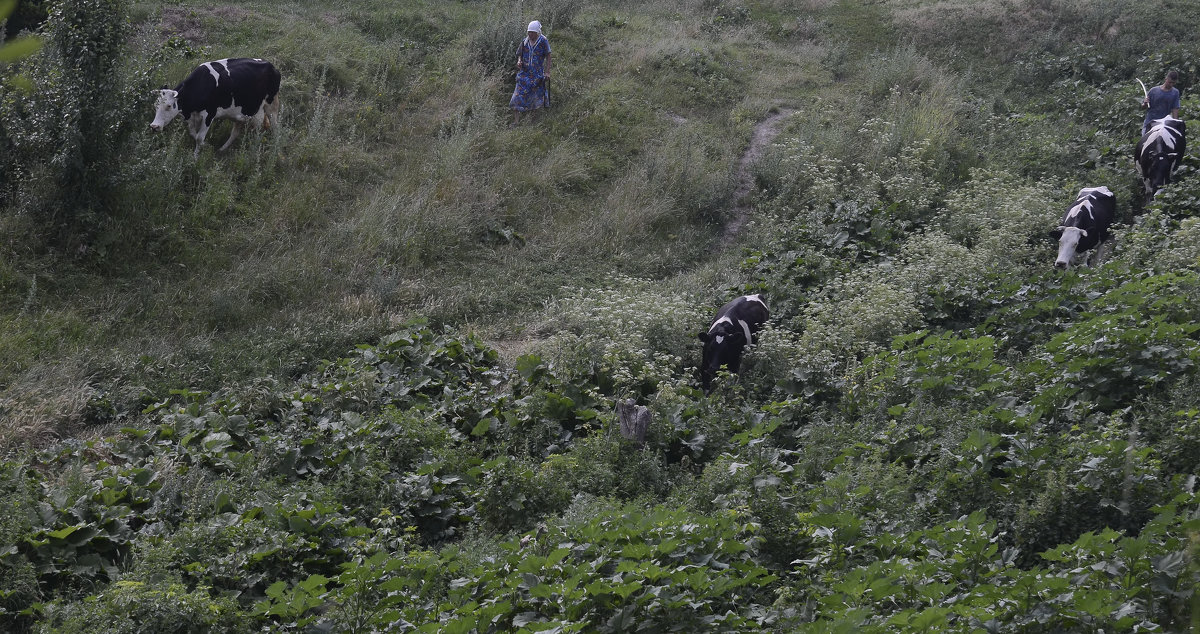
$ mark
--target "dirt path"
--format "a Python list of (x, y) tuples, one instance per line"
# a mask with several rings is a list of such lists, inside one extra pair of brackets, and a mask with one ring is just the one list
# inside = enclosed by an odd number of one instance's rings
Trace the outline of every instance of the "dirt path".
[[(732, 217), (725, 225), (718, 240), (717, 249), (725, 249), (731, 246), (752, 212), (750, 201), (754, 183), (754, 178), (751, 169), (779, 134), (783, 121), (798, 111), (790, 108), (782, 108), (778, 111), (770, 114), (755, 126), (749, 146), (739, 160), (735, 177), (736, 185), (733, 195)], [(498, 351), (504, 363), (511, 366), (521, 354), (528, 352), (537, 343), (545, 340), (542, 336), (526, 336), (518, 338), (489, 340), (488, 343)], [(687, 120), (681, 116), (669, 113), (665, 116), (678, 125), (686, 124)]]
[(750, 202), (754, 179), (751, 168), (763, 155), (768, 147), (778, 135), (783, 120), (795, 113), (794, 109), (785, 108), (771, 114), (755, 126), (749, 147), (739, 160), (736, 176), (737, 187), (733, 195), (733, 215), (724, 227), (719, 242), (719, 248), (726, 248), (730, 246), (747, 221), (751, 211)]

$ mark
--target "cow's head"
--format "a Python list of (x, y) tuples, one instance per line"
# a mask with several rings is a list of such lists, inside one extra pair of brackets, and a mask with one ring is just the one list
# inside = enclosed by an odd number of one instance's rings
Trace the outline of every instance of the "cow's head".
[(1148, 193), (1155, 193), (1170, 183), (1172, 174), (1178, 161), (1178, 153), (1172, 152), (1153, 152), (1147, 152), (1142, 169), (1143, 176)]
[(1179, 166), (1185, 142), (1185, 127), (1182, 121), (1168, 117), (1156, 121), (1154, 126), (1144, 134), (1138, 146), (1140, 153), (1136, 162), (1138, 170), (1143, 179), (1147, 195), (1153, 195), (1170, 183), (1173, 172)]
[(1070, 269), (1070, 264), (1076, 252), (1080, 239), (1087, 236), (1087, 231), (1078, 227), (1060, 226), (1051, 232), (1051, 236), (1059, 242), (1059, 251), (1054, 266), (1059, 269), (1066, 270)]
[(150, 125), (151, 129), (157, 131), (162, 129), (181, 113), (178, 103), (178, 91), (168, 89), (164, 86), (158, 93), (156, 104), (155, 116)]
[(704, 343), (701, 370), (701, 379), (705, 391), (709, 391), (713, 379), (722, 366), (726, 366), (732, 372), (738, 372), (742, 353), (748, 342), (746, 334), (741, 326), (732, 322), (729, 318), (723, 318), (713, 325), (708, 332), (702, 332), (697, 336)]

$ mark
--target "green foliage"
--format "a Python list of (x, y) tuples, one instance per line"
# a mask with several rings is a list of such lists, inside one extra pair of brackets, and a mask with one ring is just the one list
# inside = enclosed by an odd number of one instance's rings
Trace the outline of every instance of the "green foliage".
[[(472, 35), (468, 44), (468, 49), (471, 59), (484, 67), (489, 73), (499, 73), (506, 79), (515, 79), (516, 69), (517, 49), (526, 32), (527, 22), (523, 16), (493, 6), (492, 13)], [(544, 29), (549, 36), (548, 30)]]
[[(822, 575), (819, 569), (841, 550), (837, 535), (848, 528), (846, 517), (833, 520), (834, 528), (816, 533), (829, 545), (828, 555), (803, 560), (800, 574), (820, 587), (815, 620), (800, 631), (828, 631), (839, 623), (864, 631), (926, 632), (930, 627), (958, 631), (988, 630), (1005, 625), (1059, 631), (1086, 631), (1096, 627), (1155, 627), (1153, 623), (1180, 623), (1194, 590), (1189, 588), (1176, 595), (1174, 590), (1191, 584), (1195, 574), (1185, 567), (1186, 535), (1197, 521), (1179, 512), (1177, 503), (1187, 504), (1185, 495), (1162, 510), (1135, 539), (1112, 531), (1083, 534), (1077, 541), (1043, 554), (1046, 566), (1029, 569), (1013, 566), (1016, 550), (1000, 548), (996, 523), (977, 512), (954, 521), (903, 536), (883, 535), (869, 541), (867, 561), (840, 573)], [(1152, 586), (1167, 591), (1149, 601)]]
[[(45, 233), (57, 239), (70, 239), (75, 232), (93, 233), (107, 212), (112, 184), (109, 168), (123, 139), (130, 133), (124, 121), (112, 126), (111, 116), (128, 99), (118, 68), (128, 31), (126, 3), (122, 0), (75, 0), (53, 4), (45, 29), (48, 46), (41, 55), (30, 60), (27, 75), (35, 80), (35, 89), (27, 93), (10, 93), (0, 107), (4, 145), (12, 148), (7, 161), (0, 165), (6, 175), (0, 186), (8, 200), (40, 198), (37, 202), (23, 202), (28, 212), (34, 213), (50, 229)], [(33, 170), (37, 162), (43, 163), (41, 169)]]
[(141, 581), (122, 580), (112, 584), (88, 602), (51, 603), (43, 606), (44, 619), (34, 631), (43, 632), (83, 633), (101, 631), (117, 633), (158, 632), (191, 632), (199, 630), (211, 632), (234, 632), (242, 630), (243, 624), (239, 606), (233, 597), (211, 596), (211, 589), (203, 586), (190, 588), (178, 582), (149, 584)]
[[(0, 249), (0, 444), (0, 629), (7, 631), (989, 631), (1182, 631), (1197, 623), (1196, 479), (1200, 442), (1194, 158), (1168, 190), (1144, 208), (1128, 159), (1137, 120), (1135, 76), (1150, 80), (1174, 66), (1195, 84), (1194, 34), (1164, 4), (935, 2), (490, 3), (169, 5), (65, 2), (39, 53), (5, 67), (0, 109)], [(247, 135), (230, 153), (191, 160), (187, 135), (145, 133), (151, 87), (251, 45), (284, 72), (284, 112), (271, 132)], [(716, 307), (738, 292), (763, 292), (773, 315), (737, 376), (722, 375), (709, 395), (695, 388), (696, 338)], [(1104, 184), (1117, 192), (1116, 246), (1101, 265), (1067, 272), (1051, 270), (1050, 230), (1079, 187)], [(528, 125), (505, 127), (514, 41), (533, 17), (543, 22), (555, 45), (555, 107)], [(75, 103), (106, 108), (94, 149), (59, 142), (96, 121), (62, 116)], [(644, 440), (622, 437), (616, 403), (647, 408)], [(54, 243), (45, 219), (78, 211), (84, 234)], [(70, 176), (98, 193), (79, 207), (50, 204), (80, 190), (57, 186)], [(776, 144), (763, 143), (762, 116), (785, 111)], [(101, 172), (54, 160), (96, 150)], [(95, 76), (109, 83), (67, 100), (74, 84)]]
[(514, 541), (505, 545), (506, 554), (494, 564), (473, 573), (474, 582), (451, 591), (448, 605), (458, 607), (442, 617), (444, 627), (454, 632), (465, 628), (558, 627), (576, 630), (586, 622), (601, 631), (625, 631), (639, 627), (671, 632), (702, 628), (739, 629), (754, 624), (757, 610), (754, 598), (773, 578), (749, 558), (753, 541), (749, 527), (740, 526), (731, 518), (704, 518), (658, 509), (646, 514), (628, 509), (600, 516), (584, 524), (553, 529), (544, 537), (524, 543)]
[(520, 41), (524, 38), (529, 21), (536, 19), (542, 23), (544, 35), (553, 40), (557, 29), (568, 29), (581, 7), (579, 0), (545, 0), (536, 4), (528, 10), (521, 4), (493, 4), (479, 27), (471, 35), (467, 44), (468, 54), (472, 61), (479, 63), (490, 73), (500, 72), (508, 80), (515, 78), (516, 52)]
[(873, 386), (866, 386), (859, 398), (865, 403), (875, 403), (885, 385), (903, 405), (918, 397), (935, 400), (952, 399), (986, 404), (999, 393), (1003, 392), (1009, 383), (1004, 379), (1010, 370), (995, 362), (996, 341), (991, 337), (964, 339), (948, 333), (936, 334), (920, 331), (893, 340), (893, 353), (878, 356), (864, 364)]
[[(36, 521), (36, 506), (39, 500), (35, 493), (39, 480), (35, 472), (27, 471), (17, 462), (0, 462), (0, 507), (3, 511), (0, 515), (0, 544), (6, 544), (5, 551), (0, 552), (0, 617), (9, 612), (17, 612), (42, 597), (38, 582), (38, 575), (32, 563), (9, 556), (16, 550), (16, 544), (20, 537), (31, 532)], [(27, 625), (29, 619), (17, 622)]]
[(1031, 372), (1043, 378), (1032, 403), (1044, 411), (1078, 401), (1092, 402), (1105, 411), (1128, 402), (1136, 396), (1193, 372), (1200, 354), (1193, 336), (1197, 329), (1191, 296), (1195, 295), (1197, 281), (1194, 273), (1155, 276), (1137, 276), (1092, 302), (1089, 311), (1081, 315), (1078, 321), (1046, 343), (1044, 352), (1032, 363)]
[(566, 509), (571, 499), (571, 488), (548, 469), (541, 469), (514, 459), (501, 458), (481, 465), (478, 489), (472, 493), (475, 504), (476, 517), (487, 531), (501, 534), (529, 531), (539, 519), (557, 514)]
[[(268, 599), (259, 604), (258, 613), (277, 619), (283, 626), (301, 627), (319, 617), (310, 611), (325, 602), (333, 602), (331, 624), (352, 619), (357, 627), (377, 628), (401, 621), (420, 631), (510, 630), (514, 628), (558, 628), (569, 630), (627, 631), (631, 628), (682, 631), (713, 627), (740, 629), (764, 622), (763, 607), (754, 603), (774, 578), (750, 559), (754, 542), (752, 526), (738, 524), (731, 516), (708, 518), (658, 508), (648, 513), (633, 509), (616, 509), (578, 525), (552, 526), (502, 544), (501, 556), (472, 568), (461, 553), (447, 553), (440, 557), (418, 550), (390, 556), (383, 551), (365, 554), (346, 564), (339, 577), (312, 576), (290, 588), (280, 583), (268, 590)], [(447, 575), (465, 575), (448, 584), (441, 580)]]
[[(0, 21), (3, 21), (4, 33), (0, 33), (0, 40), (10, 39), (25, 31), (33, 31), (48, 18), (48, 3), (44, 0), (6, 0), (0, 7)], [(14, 49), (21, 48), (16, 45)]]
[(37, 508), (38, 520), (32, 528), (8, 554), (20, 556), (33, 565), (41, 582), (50, 587), (72, 586), (86, 581), (114, 579), (119, 565), (126, 559), (136, 530), (158, 519), (153, 506), (154, 494), (161, 486), (154, 470), (139, 467), (122, 469), (115, 466), (100, 465), (102, 469), (82, 480), (83, 494), (73, 499), (66, 497), (67, 491), (60, 491), (59, 496), (40, 503)]
[[(20, 12), (14, 10), (18, 8), (16, 0), (6, 0), (0, 7), (0, 24), (4, 25), (6, 33), (0, 35), (0, 63), (12, 63), (35, 53), (41, 46), (41, 40), (35, 36), (11, 37), (45, 19), (45, 10), (41, 3), (27, 1), (19, 5)], [(22, 86), (28, 89), (28, 81), (13, 77), (14, 87)]]
[[(556, 364), (572, 368), (588, 368), (587, 373), (598, 375), (593, 382), (605, 393), (640, 396), (654, 392), (658, 384), (673, 377), (695, 353), (693, 331), (698, 332), (706, 316), (700, 308), (680, 294), (668, 294), (648, 280), (620, 277), (613, 280), (608, 288), (572, 293), (560, 301), (553, 322), (546, 324), (554, 329), (555, 334), (547, 343), (545, 356), (554, 360)], [(615, 338), (601, 333), (620, 333)]]

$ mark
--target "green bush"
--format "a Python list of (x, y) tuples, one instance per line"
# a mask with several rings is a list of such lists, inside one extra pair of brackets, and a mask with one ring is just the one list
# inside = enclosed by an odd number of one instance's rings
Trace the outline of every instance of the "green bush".
[(36, 83), (32, 92), (10, 91), (0, 103), (0, 129), (7, 137), (0, 144), (11, 148), (0, 166), (0, 195), (7, 204), (15, 203), (40, 219), (39, 237), (74, 243), (78, 232), (92, 235), (115, 210), (112, 206), (112, 169), (123, 142), (132, 132), (129, 118), (112, 118), (127, 103), (145, 103), (147, 98), (136, 99), (133, 92), (142, 86), (128, 85), (119, 70), (128, 31), (126, 2), (122, 0), (70, 0), (53, 5), (45, 27), (47, 47), (18, 67)]
[(1200, 328), (1194, 321), (1193, 297), (1197, 288), (1195, 273), (1171, 274), (1132, 279), (1091, 303), (1092, 312), (1050, 340), (1029, 369), (1030, 373), (1042, 377), (1032, 404), (1046, 412), (1074, 401), (1094, 402), (1104, 412), (1128, 404), (1131, 400), (1193, 373), (1200, 358), (1200, 348), (1195, 341), (1195, 334)]
[(551, 475), (552, 471), (513, 459), (501, 458), (481, 465), (477, 488), (472, 493), (476, 511), (475, 518), (486, 532), (504, 535), (513, 532), (524, 532), (533, 528), (536, 524), (565, 510), (571, 499), (571, 491), (566, 480)]
[[(23, 468), (18, 462), (0, 462), (0, 516), (0, 544), (7, 545), (16, 544), (21, 537), (31, 532), (35, 523), (37, 498), (33, 490), (40, 480), (35, 474)], [(33, 620), (27, 617), (12, 616), (38, 600), (42, 595), (38, 581), (38, 575), (33, 565), (27, 558), (11, 556), (17, 546), (7, 546), (5, 551), (0, 551), (0, 624), (13, 629), (23, 629)]]
[[(1128, 163), (1141, 78), (1178, 66), (1191, 87), (1197, 73), (1188, 26), (1162, 22), (1191, 8), (1117, 4), (768, 2), (584, 3), (565, 0), (530, 3), (171, 5), (137, 4), (109, 87), (122, 101), (105, 119), (112, 148), (86, 235), (44, 250), (45, 214), (59, 192), (58, 142), (81, 127), (56, 100), (77, 76), (50, 39), (42, 53), (0, 70), (3, 263), (0, 267), (0, 417), (6, 426), (0, 488), (0, 630), (538, 631), (1181, 631), (1196, 621), (1197, 315), (1194, 166), (1144, 210)], [(284, 71), (284, 112), (277, 128), (192, 163), (187, 135), (145, 132), (151, 86), (250, 45)], [(694, 386), (698, 333), (723, 301), (740, 292), (763, 292), (774, 315), (738, 376), (722, 375), (709, 395)], [(1117, 248), (1103, 265), (1063, 273), (1048, 266), (1055, 244), (1045, 236), (1080, 186), (1105, 184), (1118, 193)], [(555, 45), (557, 105), (527, 126), (504, 126), (514, 44), (529, 19), (542, 19)], [(652, 415), (644, 443), (622, 438), (615, 408), (629, 398)], [(777, 141), (757, 163), (765, 114), (787, 112)], [(113, 46), (100, 19), (71, 35)], [(746, 225), (733, 236), (727, 221), (746, 211)]]
[(213, 596), (211, 588), (201, 586), (190, 588), (178, 581), (150, 583), (130, 580), (122, 580), (110, 585), (103, 591), (85, 601), (65, 603), (50, 603), (43, 606), (44, 618), (33, 631), (39, 632), (84, 633), (100, 631), (127, 634), (135, 634), (147, 632), (182, 633), (200, 630), (211, 632), (233, 632), (244, 631), (245, 624), (240, 607), (234, 598), (227, 596)]
[(699, 332), (706, 314), (682, 294), (668, 292), (646, 279), (617, 277), (604, 289), (574, 292), (561, 299), (553, 321), (542, 325), (556, 334), (546, 342), (544, 356), (569, 374), (589, 375), (596, 371), (610, 379), (615, 394), (640, 396), (654, 392), (656, 385), (678, 375), (688, 359), (696, 357), (698, 347), (694, 342), (694, 333)]
[(458, 606), (442, 624), (448, 628), (496, 626), (501, 629), (527, 627), (587, 627), (606, 632), (643, 628), (660, 630), (735, 629), (753, 627), (761, 617), (755, 602), (773, 578), (749, 557), (755, 541), (749, 527), (739, 525), (733, 516), (707, 518), (658, 508), (645, 513), (635, 509), (616, 510), (577, 526), (552, 527), (547, 535), (525, 544), (514, 541), (506, 545), (507, 553), (498, 561), (474, 573), (475, 582), (451, 591), (448, 604)]

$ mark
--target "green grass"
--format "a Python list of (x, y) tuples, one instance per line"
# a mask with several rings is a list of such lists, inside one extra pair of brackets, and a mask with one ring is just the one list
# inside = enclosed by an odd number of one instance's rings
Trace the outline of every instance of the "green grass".
[[(236, 358), (246, 337), (344, 321), (381, 330), (418, 313), (444, 322), (473, 324), (496, 339), (522, 339), (523, 323), (564, 288), (618, 272), (657, 279), (719, 276), (737, 254), (714, 253), (714, 240), (727, 216), (733, 170), (755, 122), (776, 106), (801, 107), (784, 138), (806, 139), (821, 154), (870, 167), (917, 141), (928, 143), (925, 156), (959, 179), (977, 159), (961, 156), (956, 127), (979, 121), (972, 109), (983, 90), (967, 84), (990, 73), (961, 74), (911, 44), (892, 50), (895, 31), (887, 3), (814, 2), (798, 7), (780, 3), (648, 5), (636, 3), (494, 7), (424, 2), (336, 7), (315, 3), (178, 6), (143, 2), (134, 7), (137, 59), (150, 60), (151, 76), (134, 78), (145, 87), (174, 82), (205, 58), (252, 54), (274, 60), (284, 73), (282, 124), (271, 133), (248, 135), (225, 157), (206, 147), (194, 166), (180, 125), (154, 137), (139, 126), (123, 149), (130, 160), (118, 168), (119, 189), (105, 222), (74, 259), (11, 242), (2, 299), (9, 312), (23, 306), (32, 279), (42, 279), (41, 320), (11, 319), (0, 382), (10, 390), (49, 359), (138, 358), (143, 348), (171, 358), (192, 353)], [(534, 124), (510, 129), (505, 105), (512, 76), (504, 61), (507, 22), (530, 9), (559, 17), (561, 28), (547, 22), (556, 52), (555, 107)], [(1056, 143), (1058, 119), (1036, 127), (1002, 122), (977, 147), (1016, 164)], [(890, 144), (845, 142), (864, 117), (890, 121)], [(245, 380), (274, 364), (252, 355), (226, 379)], [(119, 381), (126, 370), (106, 362), (97, 379)], [(5, 217), (12, 233), (37, 234), (18, 217)], [(121, 116), (141, 120), (149, 116), (146, 102)], [(210, 381), (190, 372), (155, 381)], [(228, 126), (217, 126), (209, 144), (222, 143)], [(898, 7), (897, 20), (917, 20), (917, 13)], [(922, 23), (926, 29), (950, 29), (950, 24)]]
[[(477, 65), (504, 52), (505, 30), (494, 28), (535, 7), (491, 7), (427, 2), (336, 7), (318, 3), (160, 6), (146, 1), (135, 6), (138, 58), (158, 61), (143, 86), (174, 82), (203, 59), (252, 54), (274, 60), (284, 74), (282, 124), (268, 134), (247, 136), (225, 157), (206, 147), (194, 166), (180, 124), (155, 137), (139, 128), (127, 145), (118, 198), (81, 259), (32, 258), (29, 250), (13, 249), (3, 299), (10, 310), (23, 302), (29, 279), (57, 280), (42, 302), (50, 323), (59, 312), (88, 314), (88, 334), (58, 335), (62, 327), (13, 322), (16, 335), (7, 343), (0, 385), (14, 386), (45, 357), (104, 358), (92, 341), (103, 341), (113, 358), (137, 358), (142, 348), (173, 358), (188, 351), (235, 357), (247, 333), (289, 331), (342, 320), (381, 328), (419, 313), (445, 322), (476, 324), (492, 337), (520, 339), (523, 320), (565, 288), (617, 272), (662, 280), (697, 267), (727, 267), (712, 246), (728, 211), (732, 171), (757, 119), (779, 104), (803, 107), (791, 135), (815, 139), (822, 154), (850, 152), (845, 136), (856, 117), (884, 116), (897, 125), (888, 154), (918, 138), (945, 147), (966, 86), (911, 47), (884, 54), (893, 37), (886, 5), (750, 3), (748, 9), (708, 3), (656, 7), (635, 3), (545, 6), (564, 26), (547, 23), (556, 52), (555, 107), (535, 124), (510, 130), (505, 109), (511, 70)], [(271, 363), (247, 360), (227, 379), (249, 379)], [(217, 126), (209, 144), (221, 144), (228, 126)], [(117, 381), (124, 370), (107, 366), (101, 375)], [(831, 83), (831, 75), (852, 75), (856, 80)], [(122, 116), (146, 119), (149, 108)], [(203, 380), (189, 372), (169, 380)]]
[[(1130, 183), (1131, 79), (1175, 64), (1194, 82), (1194, 34), (1160, 23), (1163, 4), (1020, 5), (932, 0), (431, 2), (153, 2), (130, 5), (131, 33), (103, 194), (65, 237), (43, 220), (62, 217), (52, 134), (29, 124), (61, 115), (54, 74), (38, 77), (36, 120), (0, 96), (0, 167), (0, 349), (0, 625), (87, 632), (101, 622), (136, 629), (167, 622), (221, 628), (394, 627), (400, 617), (425, 626), (512, 629), (541, 621), (589, 631), (677, 621), (670, 593), (694, 592), (688, 614), (741, 631), (889, 631), (968, 630), (990, 618), (1002, 629), (1177, 629), (1187, 622), (1194, 561), (1197, 424), (1197, 195), (1191, 170), (1144, 214)], [(249, 134), (218, 156), (229, 126), (218, 125), (197, 161), (180, 123), (157, 136), (147, 131), (153, 87), (176, 82), (202, 60), (245, 55), (269, 58), (283, 71), (283, 114), (274, 131)], [(738, 292), (764, 292), (774, 317), (736, 379), (721, 377), (711, 396), (697, 389), (698, 333), (719, 304)], [(1062, 274), (1049, 266), (1055, 245), (1044, 237), (1080, 186), (1102, 184), (1118, 192), (1117, 250), (1104, 266)], [(530, 18), (542, 18), (555, 51), (553, 109), (511, 127), (512, 47)], [(794, 111), (755, 166), (749, 221), (730, 248), (722, 247), (741, 159), (760, 120), (783, 109)], [(654, 418), (643, 445), (621, 439), (614, 406), (631, 397)], [(13, 615), (37, 600), (41, 614)]]
[[(644, 7), (618, 5), (579, 11), (552, 35), (556, 50), (555, 107), (535, 125), (507, 128), (508, 70), (479, 68), (466, 48), (496, 12), (467, 5), (411, 3), (401, 7), (254, 4), (169, 6), (142, 3), (136, 6), (139, 59), (154, 60), (152, 76), (137, 79), (146, 87), (175, 82), (201, 60), (249, 54), (273, 60), (283, 72), (283, 118), (274, 132), (244, 136), (226, 157), (212, 153), (229, 128), (218, 124), (195, 165), (188, 162), (190, 143), (178, 124), (159, 136), (138, 127), (124, 150), (133, 159), (118, 169), (121, 185), (106, 224), (87, 241), (82, 258), (32, 259), (33, 250), (12, 250), (12, 284), (5, 284), (4, 302), (15, 307), (33, 275), (59, 280), (42, 305), (52, 315), (70, 310), (90, 314), (91, 335), (60, 337), (55, 328), (15, 322), (0, 383), (11, 389), (45, 357), (73, 357), (86, 366), (104, 360), (96, 381), (118, 381), (138, 367), (114, 368), (114, 360), (199, 354), (230, 370), (225, 380), (246, 380), (275, 365), (253, 353), (232, 368), (214, 359), (238, 356), (249, 333), (290, 331), (333, 320), (376, 324), (377, 333), (398, 319), (421, 313), (445, 322), (487, 324), (492, 337), (519, 336), (520, 320), (569, 285), (617, 272), (666, 277), (708, 258), (725, 211), (729, 178), (755, 115), (782, 96), (749, 81), (750, 71), (771, 56), (797, 63), (783, 48), (744, 49), (745, 32), (738, 27), (711, 29), (706, 16), (646, 13)], [(210, 381), (188, 370), (149, 382)], [(149, 118), (146, 102), (123, 117)], [(71, 420), (46, 420), (51, 430)]]

